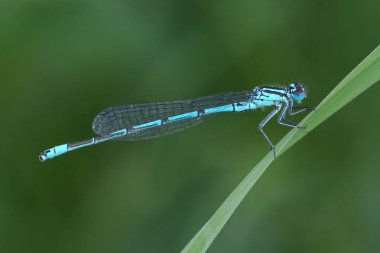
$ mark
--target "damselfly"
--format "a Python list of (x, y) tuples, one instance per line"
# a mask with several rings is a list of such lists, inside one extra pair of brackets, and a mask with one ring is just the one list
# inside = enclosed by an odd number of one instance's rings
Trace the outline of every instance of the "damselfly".
[(276, 155), (274, 146), (263, 129), (264, 125), (273, 117), (279, 113), (277, 120), (279, 124), (291, 127), (301, 128), (296, 123), (286, 120), (286, 115), (293, 115), (311, 109), (310, 107), (293, 107), (294, 101), (302, 101), (306, 96), (306, 91), (301, 83), (295, 82), (286, 87), (262, 86), (258, 86), (251, 90), (238, 91), (234, 92), (227, 92), (214, 95), (187, 100), (182, 100), (137, 104), (114, 106), (108, 108), (98, 114), (95, 118), (92, 125), (94, 132), (100, 135), (87, 140), (59, 145), (44, 151), (40, 154), (39, 158), (42, 162), (70, 151), (102, 142), (110, 140), (124, 140), (129, 141), (149, 139), (173, 133), (197, 124), (212, 115), (222, 112), (241, 112), (271, 106), (275, 107), (258, 125), (259, 130), (269, 144), (275, 155)]

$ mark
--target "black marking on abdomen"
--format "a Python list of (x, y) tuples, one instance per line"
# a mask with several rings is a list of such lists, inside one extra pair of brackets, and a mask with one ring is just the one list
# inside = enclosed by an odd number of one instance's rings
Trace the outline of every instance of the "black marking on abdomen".
[(94, 140), (92, 139), (88, 139), (90, 140), (86, 140), (73, 143), (69, 143), (68, 146), (70, 148), (77, 147), (75, 146), (80, 146), (85, 144), (89, 144), (93, 143)]
[(205, 115), (205, 109), (200, 109), (202, 110), (197, 110), (198, 117), (201, 116)]

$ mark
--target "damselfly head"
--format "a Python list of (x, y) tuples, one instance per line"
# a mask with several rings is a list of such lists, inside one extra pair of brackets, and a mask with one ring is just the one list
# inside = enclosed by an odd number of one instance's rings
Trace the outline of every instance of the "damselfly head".
[(304, 87), (301, 83), (297, 82), (296, 82), (289, 84), (289, 91), (293, 99), (293, 100), (298, 101), (302, 101), (305, 97), (306, 99), (306, 92)]

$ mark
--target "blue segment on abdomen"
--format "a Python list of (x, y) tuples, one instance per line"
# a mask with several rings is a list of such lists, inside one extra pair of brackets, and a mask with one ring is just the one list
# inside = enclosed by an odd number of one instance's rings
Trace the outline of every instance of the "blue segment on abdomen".
[(229, 105), (226, 105), (210, 108), (204, 110), (205, 114), (211, 114), (221, 112), (226, 112), (235, 110), (232, 108), (234, 108), (232, 104), (227, 104)]
[(194, 118), (198, 116), (198, 112), (196, 111), (192, 111), (194, 112), (190, 112), (181, 114), (168, 117), (168, 121), (181, 120), (183, 119)]
[(162, 124), (162, 120), (156, 120), (154, 121), (153, 121), (142, 124), (134, 126), (132, 127), (135, 129), (142, 128), (146, 127), (157, 126)]

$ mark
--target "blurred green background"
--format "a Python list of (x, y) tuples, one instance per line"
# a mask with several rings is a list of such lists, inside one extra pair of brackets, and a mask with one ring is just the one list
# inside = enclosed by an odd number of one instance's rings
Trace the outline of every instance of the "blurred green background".
[[(95, 115), (109, 105), (198, 97), (219, 92), (252, 88), (256, 85), (300, 81), (306, 84), (309, 94), (306, 104), (314, 107), (333, 89), (336, 84), (380, 43), (379, 1), (307, 1), (297, 0), (275, 1), (173, 1), (102, 1), (88, 0), (64, 1), (2, 0), (0, 4), (0, 104), (2, 137), (0, 147), (0, 250), (6, 252), (179, 252), (208, 219), (228, 195), (269, 149), (265, 141), (257, 130), (257, 125), (269, 111), (219, 115), (198, 126), (177, 134), (142, 142), (110, 142), (73, 152), (45, 163), (39, 163), (38, 155), (44, 149), (60, 144), (92, 137), (91, 123)], [(375, 85), (307, 136), (274, 163), (250, 193), (210, 248), (208, 252), (380, 252), (380, 224), (379, 101), (380, 87)], [(289, 129), (272, 122), (265, 129), (276, 143)]]

